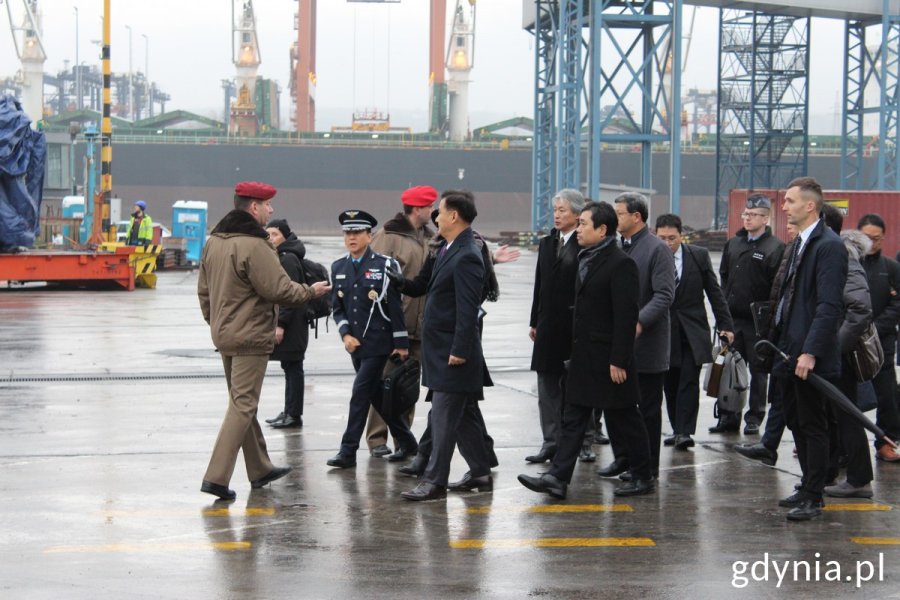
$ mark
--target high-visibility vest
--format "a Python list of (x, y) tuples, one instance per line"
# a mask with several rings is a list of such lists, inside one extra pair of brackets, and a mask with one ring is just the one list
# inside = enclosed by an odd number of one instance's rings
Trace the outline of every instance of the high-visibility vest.
[[(146, 243), (150, 243), (153, 238), (153, 222), (149, 215), (145, 214), (140, 223), (138, 234), (138, 240), (146, 240)], [(129, 225), (126, 231), (125, 241), (127, 244), (131, 237), (131, 232), (134, 225), (135, 218), (133, 216), (130, 220)]]

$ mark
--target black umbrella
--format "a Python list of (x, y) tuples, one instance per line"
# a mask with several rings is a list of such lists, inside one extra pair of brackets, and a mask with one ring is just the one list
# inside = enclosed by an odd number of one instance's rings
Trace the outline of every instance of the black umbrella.
[[(890, 439), (881, 428), (874, 423), (849, 399), (835, 386), (814, 372), (809, 371), (806, 381), (824, 395), (836, 406), (854, 418), (865, 428), (894, 448), (898, 448), (897, 443)], [(754, 347), (758, 354), (762, 347), (768, 347), (781, 356), (789, 366), (794, 364), (788, 356), (768, 340), (759, 340)]]

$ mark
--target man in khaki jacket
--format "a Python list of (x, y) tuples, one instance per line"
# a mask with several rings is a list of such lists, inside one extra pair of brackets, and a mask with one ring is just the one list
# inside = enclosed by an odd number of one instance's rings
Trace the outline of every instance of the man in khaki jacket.
[(203, 317), (209, 323), (214, 344), (222, 356), (229, 395), (229, 404), (200, 490), (231, 501), (237, 496), (228, 486), (235, 466), (239, 449), (243, 449), (247, 474), (253, 488), (259, 488), (287, 474), (291, 467), (274, 467), (269, 459), (264, 438), (256, 417), (260, 393), (269, 357), (274, 347), (278, 305), (299, 306), (331, 290), (326, 281), (308, 285), (292, 282), (282, 268), (264, 226), (274, 212), (269, 200), (276, 194), (275, 188), (264, 183), (242, 182), (235, 187), (234, 208), (216, 225), (204, 249), (199, 271), (198, 294)]
[[(403, 276), (408, 279), (414, 279), (421, 269), (428, 255), (428, 244), (434, 234), (429, 225), (432, 208), (438, 196), (437, 190), (430, 186), (417, 186), (406, 190), (401, 196), (403, 211), (387, 222), (373, 237), (370, 246), (377, 253), (392, 257), (399, 262)], [(402, 301), (406, 328), (409, 338), (409, 348), (410, 356), (421, 362), (421, 335), (425, 297), (413, 298), (404, 296)], [(384, 456), (392, 453), (388, 445), (388, 429), (383, 420), (374, 409), (370, 408), (366, 433), (366, 440), (372, 456)], [(415, 410), (415, 405), (404, 415), (407, 425), (412, 426)], [(398, 461), (409, 458), (398, 450), (387, 459)], [(396, 366), (389, 362), (386, 367), (386, 374)], [(399, 447), (395, 440), (395, 447)]]

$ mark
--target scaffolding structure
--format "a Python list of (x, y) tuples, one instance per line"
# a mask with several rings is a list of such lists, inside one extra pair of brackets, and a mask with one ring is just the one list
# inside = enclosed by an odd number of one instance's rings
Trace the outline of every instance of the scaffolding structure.
[(808, 173), (808, 124), (809, 18), (730, 9), (720, 9), (716, 201), (715, 224), (721, 228), (725, 224), (729, 191), (735, 188), (780, 188), (796, 177)]
[[(847, 20), (845, 26), (845, 49), (842, 114), (841, 173), (842, 187), (846, 189), (900, 189), (900, 164), (898, 114), (900, 107), (900, 61), (897, 54), (900, 49), (900, 14), (891, 14), (888, 0), (884, 0), (884, 8), (881, 20)], [(866, 152), (877, 153), (875, 173), (865, 173), (863, 166)], [(878, 134), (866, 133), (866, 115), (877, 118)], [(867, 42), (876, 32), (881, 34), (877, 45), (868, 46)], [(867, 106), (867, 99), (876, 101)]]
[[(682, 0), (535, 0), (534, 18), (524, 24), (535, 35), (535, 106), (532, 211), (532, 228), (537, 231), (547, 229), (551, 220), (551, 200), (557, 190), (566, 187), (583, 189), (588, 197), (599, 197), (602, 169), (602, 145), (606, 143), (626, 143), (639, 146), (641, 153), (641, 180), (636, 184), (643, 188), (652, 188), (652, 146), (664, 143), (670, 150), (670, 199), (674, 212), (679, 210), (681, 100), (680, 93)], [(587, 177), (582, 176), (582, 158), (587, 149)]]

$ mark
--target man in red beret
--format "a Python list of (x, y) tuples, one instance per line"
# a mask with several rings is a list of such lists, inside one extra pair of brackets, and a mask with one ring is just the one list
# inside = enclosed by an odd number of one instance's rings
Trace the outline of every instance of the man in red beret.
[(198, 278), (198, 294), (203, 316), (210, 326), (212, 339), (222, 358), (229, 395), (229, 402), (201, 488), (202, 492), (214, 495), (223, 500), (234, 500), (236, 494), (229, 486), (239, 450), (243, 450), (247, 474), (253, 488), (260, 488), (290, 473), (291, 467), (275, 467), (269, 459), (264, 438), (256, 417), (261, 389), (269, 357), (274, 349), (278, 310), (276, 306), (297, 307), (332, 290), (326, 281), (309, 285), (292, 282), (282, 267), (264, 228), (273, 212), (270, 201), (276, 192), (275, 188), (265, 183), (245, 182), (235, 186), (234, 207), (214, 228), (204, 248)]
[[(412, 279), (419, 273), (428, 255), (428, 244), (434, 234), (430, 225), (432, 208), (438, 197), (438, 191), (430, 186), (415, 186), (404, 191), (401, 196), (403, 210), (390, 220), (373, 236), (370, 246), (377, 253), (392, 257), (399, 262), (403, 276)], [(388, 456), (389, 461), (401, 461), (409, 458), (395, 441), (396, 452), (392, 454), (388, 444), (388, 428), (376, 411), (370, 408), (366, 433), (366, 440), (372, 456)], [(421, 359), (421, 332), (425, 297), (414, 298), (403, 296), (403, 306), (406, 328), (409, 338), (409, 355), (417, 360)], [(414, 405), (405, 415), (407, 424), (411, 426), (415, 410)], [(385, 374), (389, 373), (396, 366), (391, 362), (387, 362)]]

